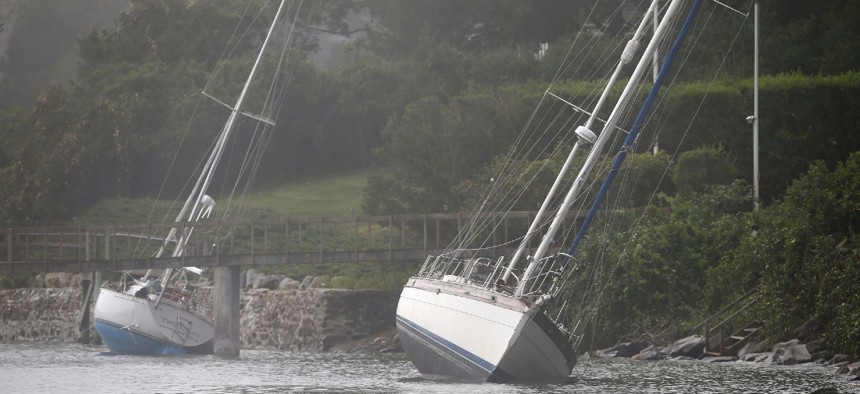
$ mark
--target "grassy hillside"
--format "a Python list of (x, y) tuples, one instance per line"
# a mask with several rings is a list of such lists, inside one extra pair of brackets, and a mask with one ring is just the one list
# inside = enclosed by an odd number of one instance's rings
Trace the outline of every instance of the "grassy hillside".
[[(290, 217), (357, 215), (363, 214), (361, 207), (366, 178), (381, 169), (365, 169), (346, 173), (331, 174), (317, 178), (298, 180), (283, 184), (262, 187), (248, 197), (249, 217), (273, 216)], [(350, 263), (262, 267), (257, 270), (268, 273), (281, 273), (298, 280), (308, 276), (330, 276), (329, 286), (343, 288), (362, 288), (393, 289), (401, 287), (421, 262), (396, 264), (370, 263)], [(75, 221), (80, 224), (103, 225), (124, 223), (169, 222), (175, 214), (163, 214), (171, 210), (170, 201), (155, 204), (151, 198), (113, 198), (101, 202), (80, 213)], [(349, 236), (345, 235), (336, 239), (349, 240)]]
[[(298, 180), (279, 185), (261, 187), (248, 197), (248, 206), (253, 217), (255, 211), (285, 217), (318, 216), (360, 215), (364, 189), (368, 175), (382, 170), (374, 169), (363, 169), (351, 172), (331, 174), (317, 178)], [(80, 212), (75, 219), (76, 223), (94, 225), (156, 223), (171, 222), (174, 216), (178, 209), (171, 200), (161, 201), (156, 204), (152, 198), (123, 198), (106, 199)]]
[(368, 176), (379, 170), (360, 170), (347, 173), (330, 174), (323, 177), (290, 182), (282, 185), (265, 187), (251, 195), (248, 202), (250, 208), (272, 210), (285, 216), (341, 216), (362, 214), (361, 209), (363, 192)]

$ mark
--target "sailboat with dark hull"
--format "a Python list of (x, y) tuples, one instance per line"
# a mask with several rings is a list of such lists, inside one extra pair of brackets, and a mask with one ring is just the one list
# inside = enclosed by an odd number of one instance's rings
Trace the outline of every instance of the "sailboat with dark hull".
[[(428, 256), (418, 273), (408, 280), (402, 291), (396, 313), (397, 330), (405, 351), (420, 373), (426, 376), (481, 382), (526, 382), (549, 383), (568, 381), (577, 360), (574, 335), (561, 320), (553, 316), (551, 306), (565, 283), (561, 278), (568, 273), (576, 250), (624, 159), (634, 143), (669, 67), (676, 56), (700, 6), (700, 0), (693, 1), (686, 19), (666, 56), (662, 68), (626, 137), (574, 240), (566, 251), (549, 252), (573, 206), (583, 194), (582, 187), (632, 103), (633, 92), (641, 83), (658, 47), (676, 25), (684, 0), (672, 0), (661, 13), (657, 1), (653, 2), (624, 49), (611, 76), (584, 124), (574, 129), (576, 140), (537, 214), (511, 257), (482, 257), (482, 249), (468, 246), (470, 241), (480, 240), (481, 212), (501, 206), (513, 207), (513, 203), (496, 203), (491, 195), (505, 193), (494, 186), (504, 184), (505, 174), (495, 179), (480, 207), (452, 245), (441, 254)], [(597, 117), (626, 64), (632, 63), (639, 49), (639, 42), (656, 14), (661, 14), (661, 19), (609, 116), (604, 122)], [(562, 200), (559, 192), (578, 150), (591, 149)], [(555, 95), (548, 89), (545, 96), (563, 102), (567, 110), (586, 111)], [(537, 249), (531, 250), (532, 240), (544, 233)], [(597, 120), (603, 122), (602, 132), (591, 131)], [(526, 262), (525, 270), (517, 267)], [(554, 211), (553, 219), (547, 218)]]
[[(192, 353), (212, 353), (215, 333), (214, 324), (198, 291), (204, 271), (196, 267), (184, 267), (175, 269), (166, 269), (161, 272), (150, 270), (140, 277), (125, 273), (123, 279), (124, 288), (119, 291), (101, 287), (94, 309), (95, 329), (112, 353), (148, 355), (170, 355)], [(171, 227), (162, 244), (152, 257), (157, 258), (164, 256), (181, 257), (187, 254), (187, 247), (195, 228), (194, 223), (209, 218), (215, 207), (215, 200), (207, 194), (214, 177), (219, 171), (219, 164), (241, 116), (247, 116), (267, 128), (275, 124), (271, 121), (244, 111), (246, 98), (266, 52), (274, 39), (272, 34), (277, 30), (290, 35), (290, 28), (277, 29), (286, 11), (287, 0), (282, 0), (254, 63), (235, 104), (231, 106), (215, 99), (230, 110), (228, 118), (212, 146), (190, 193), (175, 220), (176, 225)], [(218, 248), (216, 240), (205, 248), (212, 254)], [(287, 45), (290, 39), (282, 39), (282, 45)], [(253, 174), (248, 174), (247, 178), (253, 179)], [(269, 108), (276, 106), (269, 102)], [(272, 89), (280, 88), (273, 84)]]

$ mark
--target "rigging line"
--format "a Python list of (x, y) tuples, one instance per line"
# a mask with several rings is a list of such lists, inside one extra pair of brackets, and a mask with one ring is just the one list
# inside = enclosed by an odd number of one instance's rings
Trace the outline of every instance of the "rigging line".
[[(556, 133), (557, 135), (562, 132), (562, 131), (567, 130), (567, 126), (563, 125), (561, 129), (559, 129)], [(559, 117), (562, 112), (559, 112), (554, 119), (553, 122), (554, 123), (559, 120)], [(494, 186), (497, 187), (500, 182), (496, 182), (498, 183), (489, 186), (487, 187), (491, 189), (492, 190)], [(496, 203), (495, 207), (497, 207), (504, 203), (505, 202), (501, 201)], [(566, 122), (564, 123), (571, 122), (573, 118), (569, 117), (568, 118)], [(557, 151), (558, 151), (559, 145), (558, 144), (554, 145)], [(566, 133), (563, 135), (567, 136), (572, 135), (571, 133)], [(523, 168), (523, 166), (522, 165), (515, 167), (518, 168)], [(486, 202), (483, 208), (487, 208)], [(521, 191), (519, 195), (521, 195), (524, 191), (525, 190)], [(549, 162), (547, 161), (546, 160), (544, 166)], [(504, 175), (505, 177), (509, 177), (508, 175)], [(534, 175), (533, 174), (532, 179), (534, 179)], [(564, 109), (560, 110), (564, 112)], [(557, 153), (553, 153), (554, 156)], [(510, 204), (512, 203), (508, 203), (506, 204)], [(487, 201), (486, 198), (485, 201)], [(529, 183), (528, 181), (527, 184)]]
[[(512, 189), (506, 189), (499, 202), (494, 205), (496, 207), (506, 203), (505, 201), (511, 200), (510, 195), (515, 191)], [(520, 190), (519, 194), (513, 195), (515, 200), (517, 196), (522, 195), (536, 177), (539, 170), (532, 175), (530, 180), (517, 190)], [(519, 165), (514, 169), (521, 172), (534, 163), (529, 160), (519, 160)], [(562, 136), (569, 138), (570, 133), (566, 133), (562, 134), (562, 131), (568, 127), (564, 124), (555, 135), (563, 134)], [(565, 144), (564, 142), (552, 145), (556, 151), (560, 150)], [(550, 162), (550, 160), (544, 160), (541, 168), (545, 168)], [(501, 186), (501, 182), (496, 182), (495, 187)], [(518, 179), (522, 179), (521, 174), (515, 178)], [(507, 204), (512, 204), (516, 201), (511, 201)], [(550, 155), (552, 156), (556, 155), (558, 153), (554, 153)], [(495, 190), (494, 188), (489, 191)], [(500, 179), (501, 181), (505, 179)]]
[(205, 85), (203, 90), (206, 91), (210, 85), (215, 80), (215, 76), (220, 73), (224, 66), (223, 61), (228, 58), (233, 57), (235, 52), (248, 35), (257, 24), (257, 22), (270, 2), (270, 0), (266, 0), (258, 9), (256, 13), (250, 21), (240, 36), (236, 38), (236, 34), (248, 14), (252, 1), (248, 2), (239, 21), (234, 29), (217, 62), (215, 68), (210, 74), (210, 76)]
[[(596, 64), (592, 64), (592, 69), (593, 73), (590, 72), (586, 73), (586, 78), (592, 77), (596, 74), (598, 69), (605, 65), (609, 58), (611, 58), (615, 52), (611, 47), (602, 47), (605, 55), (597, 57), (604, 60)], [(585, 54), (590, 54), (595, 49), (595, 45), (587, 45), (599, 40), (598, 34), (591, 34), (588, 42), (578, 54), (574, 58), (574, 60), (578, 59)], [(562, 65), (567, 64), (565, 68), (565, 72), (570, 72), (571, 66), (576, 65), (572, 73), (573, 75), (577, 74), (579, 70), (584, 64), (584, 62), (567, 62), (566, 56)], [(620, 16), (623, 4), (621, 1), (607, 19), (608, 21)], [(583, 23), (580, 32), (576, 37), (575, 41), (570, 48), (573, 49), (573, 45), (578, 41), (580, 35), (584, 29), (586, 23)], [(588, 21), (591, 17), (596, 9), (597, 3), (595, 3), (587, 18), (584, 20)], [(553, 79), (550, 87), (554, 85), (557, 79)], [(620, 45), (624, 44), (616, 44), (615, 50)], [(629, 32), (624, 36), (629, 36)]]
[[(625, 145), (632, 143), (640, 128), (645, 119), (648, 111), (656, 96), (662, 81), (665, 77), (668, 68), (674, 59), (690, 27), (702, 0), (695, 0), (692, 8), (683, 26), (664, 61), (664, 64), (645, 102), (640, 110), (636, 120), (625, 140)], [(612, 168), (602, 186), (597, 199), (594, 202), (591, 209), (575, 239), (568, 249), (568, 255), (573, 255), (588, 226), (593, 218), (596, 208), (601, 202), (601, 196), (605, 195), (614, 178), (614, 172), (622, 163), (626, 155), (626, 150), (622, 149), (617, 155)]]
[[(692, 117), (676, 148), (672, 154), (670, 162), (671, 163), (675, 161), (680, 150), (680, 147), (686, 139), (692, 126), (693, 121), (701, 110), (708, 95), (727, 60), (730, 52), (737, 42), (743, 29), (743, 24), (741, 24), (729, 46), (724, 53), (723, 57), (709, 84)], [(669, 167), (667, 166), (661, 178), (661, 182), (668, 175)], [(649, 203), (655, 197), (656, 193), (649, 199)], [(658, 128), (658, 136), (660, 129), (662, 128)], [(668, 121), (664, 119), (664, 123)]]
[[(292, 75), (298, 62), (299, 55), (292, 58), (292, 64), (288, 67), (288, 71), (284, 81), (282, 82), (281, 70), (283, 70), (286, 59), (288, 59), (287, 54), (288, 49), (291, 47), (290, 43), (294, 41), (293, 37), (303, 5), (303, 1), (301, 1), (296, 8), (292, 23), (285, 33), (284, 42), (275, 71), (275, 76), (270, 83), (265, 102), (261, 111), (262, 112), (266, 111), (266, 108), (274, 114), (274, 120), (279, 115), (282, 108), (278, 105), (286, 94), (286, 90), (292, 79)], [(280, 91), (276, 88), (280, 85)], [(275, 94), (276, 90), (279, 93)]]
[[(659, 186), (663, 184), (668, 174), (669, 169), (675, 157), (674, 153), (658, 181), (657, 187), (653, 190), (646, 205), (650, 206), (653, 201), (656, 197)], [(689, 51), (680, 64), (678, 72), (675, 75), (675, 79), (677, 76), (684, 67), (689, 59), (690, 54)], [(738, 38), (741, 30), (738, 30), (732, 43), (727, 50), (722, 62), (724, 62), (728, 52), (730, 52), (735, 42)], [(697, 36), (692, 47), (695, 47), (707, 29), (703, 28)], [(712, 18), (714, 10), (712, 9), (705, 21), (704, 26), (706, 28)], [(655, 128), (656, 132), (654, 136), (653, 140), (657, 140), (663, 128), (659, 126)], [(668, 90), (658, 105), (662, 106), (661, 104), (668, 95)], [(663, 117), (662, 125), (665, 125), (668, 121), (668, 117)], [(715, 79), (717, 73), (718, 75), (721, 68), (720, 65), (714, 76)], [(674, 85), (674, 78), (670, 86)], [(668, 111), (671, 109), (664, 109), (664, 111)], [(701, 108), (702, 102), (698, 108)], [(676, 103), (673, 107), (678, 104)]]
[[(515, 202), (516, 202), (517, 196), (521, 196), (537, 176), (537, 172), (532, 175), (532, 176), (526, 183), (525, 187), (521, 187), (517, 190), (520, 190), (518, 194), (514, 195), (514, 199), (509, 197), (513, 190), (509, 189), (502, 198), (502, 199), (492, 206), (490, 210), (496, 209), (500, 206), (507, 205), (508, 208), (512, 207)], [(480, 222), (476, 221), (476, 227), (480, 229), (489, 227), (491, 223), (489, 218), (484, 218), (484, 220)], [(545, 168), (549, 164), (550, 160), (544, 160), (541, 168)], [(472, 241), (477, 238), (473, 237), (468, 238), (468, 240)], [(484, 243), (489, 242), (489, 234), (487, 238)], [(561, 145), (555, 145), (557, 148)], [(524, 165), (519, 167), (525, 167)]]
[[(562, 70), (562, 66), (566, 64), (567, 60), (570, 56), (572, 51), (580, 37), (584, 31), (586, 23), (581, 24), (579, 32), (575, 36), (574, 40), (568, 48), (568, 50), (560, 63), (555, 75), (551, 81), (549, 86), (552, 86), (559, 78), (561, 74)], [(586, 21), (589, 20), (594, 13), (597, 6), (598, 2), (595, 2), (592, 7), (585, 19)]]
[[(252, 182), (253, 176), (249, 175), (254, 171), (255, 166), (249, 164), (252, 160), (251, 158), (262, 154), (259, 149), (254, 147), (259, 143), (261, 137), (257, 137), (266, 132), (267, 128), (263, 125), (261, 131), (261, 123), (258, 119), (254, 130), (250, 137), (250, 142), (237, 173), (235, 182), (233, 184), (226, 203), (227, 207), (233, 206), (233, 201), (237, 190), (243, 179), (245, 179), (245, 185), (243, 195), (249, 190), (249, 186)], [(271, 85), (264, 105), (260, 113), (265, 115), (265, 109), (271, 96)], [(239, 198), (239, 209), (243, 211), (244, 204), (243, 199)], [(275, 71), (275, 77), (272, 81), (277, 81), (277, 75), (280, 69), (280, 64)], [(224, 210), (222, 215), (226, 218), (229, 214), (229, 210)], [(284, 42), (285, 46), (289, 45), (289, 39)], [(293, 11), (287, 11), (288, 14)], [(246, 177), (247, 174), (250, 178)]]
[[(221, 67), (221, 63), (228, 55), (228, 50), (232, 45), (235, 50), (235, 47), (242, 38), (241, 37), (236, 40), (236, 37), (240, 27), (248, 14), (251, 5), (251, 1), (249, 1), (243, 11), (240, 17), (238, 22), (231, 33), (231, 34), (220, 54), (218, 59), (215, 64), (216, 64), (216, 68), (210, 73), (210, 77), (205, 86), (208, 86), (212, 79), (212, 75)], [(237, 44), (233, 44), (235, 38)]]
[[(688, 125), (682, 139), (677, 146), (675, 151), (672, 156), (673, 160), (676, 156), (684, 139), (692, 126), (693, 121), (697, 116), (700, 111), (705, 99), (709, 93), (718, 74), (728, 56), (728, 54), (740, 35), (741, 27), (725, 54), (721, 63), (710, 84), (703, 98), (700, 102), (698, 107)], [(626, 243), (612, 271), (613, 274), (621, 264), (622, 257), (626, 254), (628, 248), (632, 242), (632, 240)], [(638, 219), (635, 226), (632, 228), (637, 229), (642, 228), (642, 222), (644, 219), (644, 210), (643, 213)], [(655, 195), (653, 193), (647, 205), (651, 206), (651, 204)], [(608, 281), (607, 283), (600, 292), (601, 296), (608, 286)], [(668, 166), (663, 174), (664, 178), (668, 170)], [(634, 232), (634, 238), (638, 232), (638, 230)]]
[[(239, 184), (238, 179), (245, 179), (238, 203), (240, 214), (244, 213), (248, 200), (248, 196), (259, 169), (265, 149), (273, 134), (271, 125), (264, 125), (258, 122), (256, 128), (241, 168), (240, 173), (248, 175), (239, 177), (230, 194), (229, 201), (233, 200)], [(303, 2), (300, 2), (296, 9), (287, 12), (294, 15), (290, 28), (285, 32), (284, 45), (279, 57), (279, 60), (274, 72), (275, 76), (270, 84), (261, 113), (266, 112), (265, 108), (270, 108), (270, 112), (275, 112), (275, 120), (281, 109), (280, 103), (285, 96), (287, 87), (292, 79), (292, 74), (298, 61), (298, 56), (294, 56), (292, 66), (288, 68), (290, 70), (285, 77), (281, 76), (281, 71), (284, 67), (287, 49), (291, 47), (292, 37), (299, 17)]]
[[(179, 143), (172, 159), (168, 167), (168, 174), (164, 179), (160, 187), (154, 204), (153, 205), (147, 220), (149, 224), (153, 215), (158, 201), (160, 200), (166, 186), (169, 176), (173, 171), (182, 147), (190, 130), (192, 125), (196, 119), (202, 98), (198, 96), (192, 115), (186, 125)], [(170, 209), (166, 210), (162, 220), (163, 221), (167, 220), (170, 211), (177, 206), (179, 200), (178, 197), (173, 202)], [(247, 11), (250, 6), (250, 2), (249, 2), (241, 18), (234, 31), (234, 35), (239, 26), (247, 13)], [(211, 73), (206, 85), (207, 86), (210, 84), (220, 66), (216, 66), (215, 70)], [(186, 191), (191, 182), (191, 179), (187, 179), (185, 184), (181, 189), (182, 192)], [(199, 169), (203, 162), (202, 158), (195, 168), (195, 172)], [(229, 41), (222, 53), (221, 60), (224, 58), (223, 54), (230, 45)], [(214, 140), (210, 146), (210, 150), (214, 145)], [(220, 59), (218, 63), (221, 63)]]
[(713, 2), (726, 8), (727, 9), (747, 18), (749, 17), (749, 13), (744, 14), (744, 13), (720, 1), (716, 0), (710, 0)]

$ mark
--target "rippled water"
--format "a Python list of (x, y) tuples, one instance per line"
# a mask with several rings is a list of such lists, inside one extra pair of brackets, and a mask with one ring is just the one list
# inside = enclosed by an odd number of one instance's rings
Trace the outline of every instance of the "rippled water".
[(774, 367), (745, 363), (711, 364), (695, 361), (640, 362), (623, 359), (584, 361), (576, 368), (576, 379), (565, 385), (525, 385), (471, 384), (435, 381), (422, 378), (403, 354), (292, 353), (268, 350), (242, 350), (240, 359), (229, 360), (208, 356), (158, 357), (123, 356), (104, 353), (105, 348), (66, 344), (26, 343), (0, 343), (0, 392), (5, 393), (107, 393), (124, 392), (147, 393), (279, 393), (283, 392), (384, 393), (767, 393), (807, 393), (824, 388), (835, 388), (844, 393), (860, 393), (860, 382), (847, 381), (845, 376), (835, 375), (823, 368), (810, 366)]

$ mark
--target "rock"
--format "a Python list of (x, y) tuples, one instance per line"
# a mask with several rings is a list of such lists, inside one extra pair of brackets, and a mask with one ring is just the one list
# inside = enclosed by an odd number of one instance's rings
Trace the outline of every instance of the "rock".
[(242, 273), (245, 275), (244, 288), (252, 288), (255, 282), (257, 275), (257, 273), (255, 269), (252, 268)]
[(660, 352), (663, 348), (650, 345), (641, 351), (636, 355), (631, 358), (638, 360), (645, 360), (649, 361), (666, 359), (665, 355)]
[(779, 343), (774, 346), (771, 361), (772, 363), (784, 365), (793, 365), (812, 361), (812, 357), (805, 345), (800, 343), (800, 340), (796, 339), (790, 341)]
[(669, 358), (686, 357), (693, 358), (697, 358), (701, 357), (704, 351), (705, 341), (703, 337), (698, 335), (693, 335), (677, 341), (665, 347), (661, 352), (664, 355)]
[(299, 289), (301, 285), (301, 283), (294, 279), (287, 277), (282, 280), (281, 281), (278, 287), (279, 290), (292, 290)]
[(310, 288), (310, 285), (313, 280), (313, 277), (309, 276), (307, 276), (302, 280), (300, 289), (306, 289)]
[(762, 352), (760, 353), (748, 353), (743, 356), (740, 360), (747, 362), (764, 362), (770, 359), (773, 353), (767, 352)]
[(706, 357), (702, 358), (702, 361), (707, 362), (715, 363), (726, 362), (732, 362), (737, 360), (737, 358), (736, 357), (728, 356), (716, 356), (712, 357)]
[(849, 357), (847, 355), (843, 354), (835, 354), (828, 362), (828, 364), (832, 365), (847, 362), (849, 361)]
[(38, 274), (29, 278), (27, 281), (27, 287), (30, 288), (45, 288), (45, 274)]
[(626, 357), (631, 357), (637, 354), (648, 346), (648, 344), (644, 342), (628, 342), (624, 343), (620, 343), (607, 349), (597, 351), (598, 355), (603, 358)]
[(769, 350), (763, 342), (750, 341), (741, 348), (738, 353), (738, 359), (745, 360), (747, 354), (760, 354)]
[(843, 365), (838, 368), (836, 372), (838, 374), (860, 375), (860, 362), (854, 362), (854, 363)]
[(794, 330), (795, 337), (803, 343), (817, 339), (825, 332), (826, 326), (826, 320), (822, 317), (817, 317), (806, 322)]
[(274, 290), (278, 288), (281, 282), (285, 277), (285, 275), (278, 274), (276, 275), (258, 275), (254, 282), (253, 289), (259, 289), (263, 288), (265, 289)]
[(822, 351), (822, 349), (821, 340), (818, 339), (807, 342), (805, 345), (809, 353), (812, 354)]
[[(45, 287), (50, 288), (64, 288), (79, 284), (80, 280), (80, 276), (75, 274), (69, 273), (47, 273), (44, 278), (44, 283)], [(74, 277), (77, 276), (77, 279)]]

